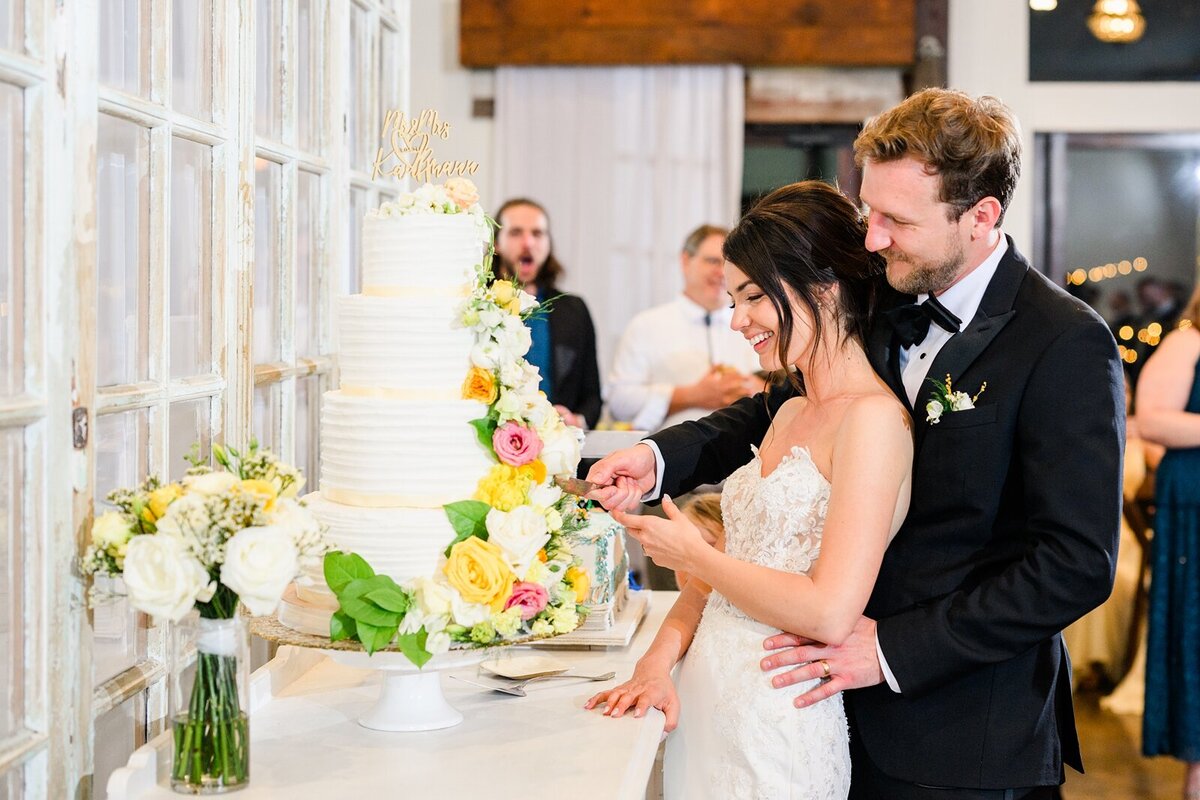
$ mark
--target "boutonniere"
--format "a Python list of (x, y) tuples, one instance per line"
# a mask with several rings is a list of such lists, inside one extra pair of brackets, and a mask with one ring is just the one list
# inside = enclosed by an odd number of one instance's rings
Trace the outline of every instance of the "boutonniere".
[(928, 379), (934, 386), (934, 390), (925, 408), (927, 416), (925, 421), (932, 425), (936, 425), (947, 411), (956, 412), (968, 410), (975, 408), (975, 402), (986, 389), (987, 383), (983, 382), (978, 391), (972, 396), (962, 391), (953, 390), (951, 375), (947, 374), (944, 381)]

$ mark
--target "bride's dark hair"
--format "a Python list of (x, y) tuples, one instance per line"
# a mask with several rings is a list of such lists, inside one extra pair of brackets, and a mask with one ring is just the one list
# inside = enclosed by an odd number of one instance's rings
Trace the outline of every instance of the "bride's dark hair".
[[(780, 362), (786, 370), (786, 355), (796, 322), (786, 288), (811, 311), (814, 327), (814, 355), (824, 334), (818, 302), (823, 291), (837, 284), (835, 317), (839, 320), (842, 334), (865, 346), (865, 338), (872, 321), (885, 278), (884, 259), (865, 248), (866, 223), (859, 212), (841, 192), (822, 181), (807, 180), (778, 188), (756, 202), (726, 237), (723, 250), (724, 256), (762, 290), (780, 316), (776, 347)], [(802, 377), (789, 370), (789, 379), (803, 393)]]

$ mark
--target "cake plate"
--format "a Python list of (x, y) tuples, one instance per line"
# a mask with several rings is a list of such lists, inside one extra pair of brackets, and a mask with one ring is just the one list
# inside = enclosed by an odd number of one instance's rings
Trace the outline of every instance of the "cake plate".
[(360, 725), (373, 730), (403, 732), (425, 731), (451, 727), (463, 722), (463, 715), (449, 704), (443, 694), (441, 672), (473, 665), (482, 661), (489, 651), (484, 648), (454, 649), (434, 656), (420, 669), (398, 650), (378, 651), (369, 656), (357, 641), (332, 642), (329, 638), (301, 632), (285, 626), (274, 616), (252, 618), (249, 625), (252, 633), (274, 643), (320, 650), (337, 662), (355, 668), (378, 670), (381, 674), (381, 690), (375, 705), (357, 720)]

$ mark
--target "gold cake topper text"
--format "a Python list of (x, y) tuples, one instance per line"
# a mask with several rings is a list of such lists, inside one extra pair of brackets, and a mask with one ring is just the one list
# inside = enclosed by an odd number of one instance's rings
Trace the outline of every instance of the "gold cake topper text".
[(473, 161), (439, 161), (434, 157), (430, 142), (434, 138), (446, 140), (450, 133), (450, 123), (441, 120), (436, 110), (424, 108), (417, 117), (408, 117), (399, 108), (386, 111), (381, 133), (383, 143), (378, 149), (373, 168), (372, 179), (378, 179), (381, 175), (402, 179), (409, 176), (420, 182), (432, 182), (434, 178), (474, 175), (480, 165)]

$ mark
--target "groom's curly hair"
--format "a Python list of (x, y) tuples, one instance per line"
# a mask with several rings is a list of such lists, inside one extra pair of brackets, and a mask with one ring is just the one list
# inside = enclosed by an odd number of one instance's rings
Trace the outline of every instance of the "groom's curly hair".
[[(775, 341), (780, 362), (787, 369), (787, 354), (795, 328), (797, 302), (806, 309), (813, 326), (812, 354), (815, 358), (824, 334), (821, 309), (822, 301), (831, 301), (839, 335), (864, 345), (885, 281), (885, 261), (865, 248), (866, 223), (859, 211), (839, 190), (821, 181), (810, 180), (780, 187), (757, 201), (728, 235), (723, 246), (725, 258), (745, 274), (768, 297), (780, 319)], [(803, 376), (789, 370), (788, 378), (803, 395)]]

